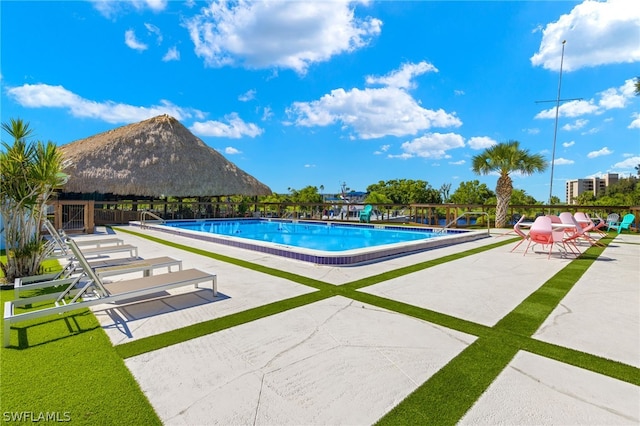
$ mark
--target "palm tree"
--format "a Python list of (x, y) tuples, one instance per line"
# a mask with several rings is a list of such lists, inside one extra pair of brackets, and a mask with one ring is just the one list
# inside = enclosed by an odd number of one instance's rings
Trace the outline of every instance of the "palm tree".
[(473, 157), (472, 162), (472, 170), (477, 174), (486, 175), (493, 172), (499, 173), (499, 176), (496, 187), (497, 204), (496, 211), (496, 227), (504, 227), (506, 223), (507, 210), (513, 189), (513, 183), (509, 173), (515, 172), (519, 172), (525, 175), (530, 175), (536, 172), (542, 172), (547, 168), (548, 164), (542, 155), (538, 154), (530, 154), (528, 150), (520, 148), (520, 143), (517, 141), (509, 141), (507, 142), (498, 144), (488, 148), (480, 154)]
[(0, 212), (3, 224), (1, 231), (5, 238), (7, 253), (7, 263), (0, 262), (0, 266), (8, 282), (12, 282), (17, 277), (36, 274), (44, 257), (43, 244), (40, 231), (46, 215), (46, 204), (53, 192), (54, 188), (66, 180), (66, 175), (61, 172), (63, 167), (60, 152), (53, 142), (29, 142), (28, 139), (32, 133), (28, 123), (12, 119), (7, 123), (2, 123), (2, 127), (14, 140), (12, 145), (3, 142), (0, 157)]

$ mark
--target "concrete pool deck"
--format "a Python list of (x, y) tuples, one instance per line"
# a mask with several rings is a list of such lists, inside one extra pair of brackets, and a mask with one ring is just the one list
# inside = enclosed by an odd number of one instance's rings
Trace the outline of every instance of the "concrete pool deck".
[[(164, 424), (373, 424), (476, 340), (475, 336), (338, 295), (124, 360)], [(640, 420), (640, 387), (529, 352), (519, 351), (459, 422), (465, 424), (638, 424)], [(359, 291), (438, 312), (491, 328), (573, 259), (530, 253), (523, 257), (524, 245), (509, 253), (514, 244), (508, 244), (365, 287)], [(640, 368), (640, 235), (621, 234), (590, 267), (531, 337)], [(120, 307), (104, 306), (94, 311), (114, 346), (318, 290), (292, 281), (159, 244), (116, 230), (125, 243), (136, 245), (142, 257), (172, 256), (183, 260), (184, 268), (195, 267), (218, 274), (218, 297), (205, 290), (181, 289), (171, 297)], [(172, 236), (171, 242), (206, 250), (283, 271), (309, 277), (336, 286), (417, 263), (494, 243), (505, 230), (492, 230), (492, 237), (364, 265), (343, 267), (323, 266)], [(150, 235), (166, 240), (168, 236), (149, 231)]]

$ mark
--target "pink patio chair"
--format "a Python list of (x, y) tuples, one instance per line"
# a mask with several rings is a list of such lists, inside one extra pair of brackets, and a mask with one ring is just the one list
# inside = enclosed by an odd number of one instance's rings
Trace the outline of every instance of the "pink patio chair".
[(594, 245), (603, 246), (589, 234), (592, 232), (597, 232), (596, 230), (597, 226), (589, 216), (589, 215), (583, 212), (575, 212), (574, 217), (578, 223), (582, 226), (583, 230), (586, 235), (586, 237), (591, 244)]
[(523, 232), (520, 226), (526, 216), (522, 215), (519, 220), (515, 223), (513, 229), (516, 234), (522, 238), (512, 249), (510, 252), (512, 252), (520, 245), (526, 240), (528, 239), (528, 235)]
[(545, 216), (550, 218), (552, 223), (562, 223), (561, 219), (556, 215), (549, 214)]
[(528, 244), (524, 254), (528, 251), (529, 247), (532, 243), (536, 244), (540, 244), (544, 247), (548, 245), (549, 246), (548, 259), (550, 259), (551, 254), (554, 244), (561, 248), (561, 254), (564, 258), (567, 252), (564, 242), (565, 240), (563, 230), (554, 230), (552, 226), (551, 218), (545, 216), (541, 216), (536, 218), (530, 229), (528, 236), (529, 243)]
[(596, 216), (598, 220), (598, 222), (594, 228), (593, 230), (598, 233), (598, 234), (602, 237), (608, 236), (607, 235), (606, 231), (602, 230), (607, 226), (607, 221), (603, 219), (596, 213)]
[(572, 214), (568, 212), (564, 212), (559, 215), (563, 224), (567, 225), (571, 225), (571, 227), (566, 229), (567, 235), (564, 241), (565, 243), (572, 244), (577, 250), (577, 243), (579, 240), (583, 240), (587, 241), (590, 245), (595, 245), (599, 244), (587, 233), (593, 228), (593, 222), (584, 229)]

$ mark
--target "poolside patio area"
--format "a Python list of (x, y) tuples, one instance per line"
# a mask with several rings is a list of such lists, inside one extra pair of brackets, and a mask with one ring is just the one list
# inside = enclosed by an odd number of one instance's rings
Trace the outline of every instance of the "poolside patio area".
[[(532, 252), (523, 257), (524, 245), (509, 253), (515, 243), (492, 246), (509, 240), (508, 230), (494, 230), (488, 238), (358, 266), (322, 266), (172, 235), (170, 243), (217, 254), (212, 257), (150, 241), (123, 228), (100, 229), (88, 238), (115, 233), (127, 243), (138, 246), (141, 257), (173, 256), (182, 260), (185, 268), (194, 267), (218, 274), (218, 295), (214, 298), (210, 291), (186, 288), (170, 291), (175, 295), (135, 304), (99, 306), (93, 310), (113, 344), (129, 348), (125, 362), (164, 424), (373, 424), (384, 417), (407, 398), (424, 398), (424, 406), (454, 399), (465, 400), (458, 422), (462, 424), (638, 424), (640, 420), (640, 386), (614, 377), (618, 367), (640, 374), (640, 235), (623, 234), (616, 237), (569, 290), (529, 334), (517, 319), (530, 297), (545, 291), (543, 286), (572, 263), (573, 258)], [(444, 396), (437, 384), (454, 378), (464, 384), (465, 370), (457, 367), (476, 366), (487, 385), (475, 384), (476, 376), (469, 375), (471, 392), (463, 386)], [(255, 320), (217, 328), (215, 320), (255, 310)], [(209, 323), (212, 331), (183, 341), (178, 336), (192, 324)], [(175, 332), (179, 343), (163, 347), (159, 337)], [(167, 234), (144, 230), (145, 235), (167, 240)], [(505, 357), (503, 366), (492, 357), (494, 349)], [(494, 373), (482, 371), (484, 363), (499, 369)], [(154, 350), (136, 348), (153, 346), (156, 338), (159, 346)], [(266, 314), (258, 311), (268, 305), (273, 308)], [(476, 250), (463, 258), (455, 254)], [(581, 367), (565, 361), (576, 358)], [(219, 256), (240, 261), (234, 264)], [(512, 352), (504, 355), (504, 345)]]

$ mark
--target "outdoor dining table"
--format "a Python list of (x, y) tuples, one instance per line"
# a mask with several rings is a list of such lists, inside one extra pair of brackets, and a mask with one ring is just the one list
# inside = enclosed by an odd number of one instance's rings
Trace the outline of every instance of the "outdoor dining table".
[[(552, 223), (552, 228), (557, 230), (561, 230), (574, 229), (575, 225), (571, 224), (559, 223)], [(521, 228), (530, 228), (533, 224), (535, 222), (523, 222), (519, 224)]]
[(572, 229), (576, 228), (574, 224), (556, 223), (552, 223), (552, 228), (557, 230), (561, 229), (563, 230)]

